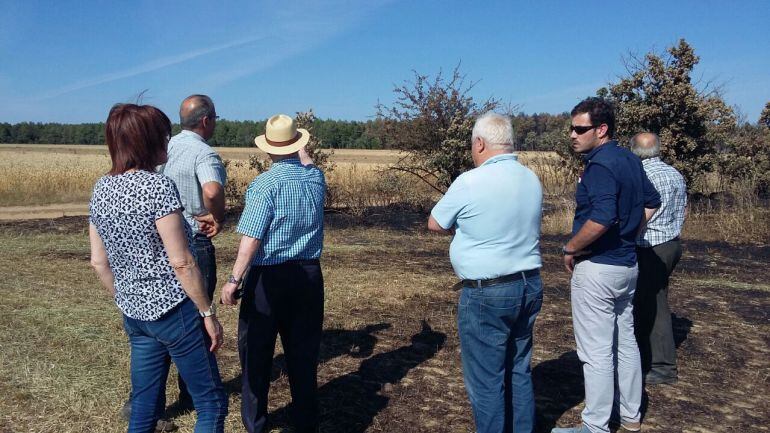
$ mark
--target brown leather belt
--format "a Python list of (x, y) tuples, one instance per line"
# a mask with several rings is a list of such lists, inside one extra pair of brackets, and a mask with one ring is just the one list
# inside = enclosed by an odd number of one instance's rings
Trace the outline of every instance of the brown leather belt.
[(475, 280), (467, 279), (462, 280), (463, 287), (470, 287), (481, 288), (504, 283), (513, 282), (526, 278), (531, 278), (539, 275), (539, 269), (534, 269), (489, 279), (479, 279)]

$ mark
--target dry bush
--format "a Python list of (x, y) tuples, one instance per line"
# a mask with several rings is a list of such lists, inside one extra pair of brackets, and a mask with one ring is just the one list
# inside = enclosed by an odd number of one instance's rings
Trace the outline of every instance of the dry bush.
[(565, 197), (573, 195), (575, 190), (576, 179), (573, 171), (563, 162), (563, 158), (557, 154), (552, 152), (524, 152), (520, 154), (520, 161), (538, 175), (543, 188), (543, 192), (546, 197)]
[(563, 235), (571, 233), (575, 209), (575, 202), (573, 198), (565, 196), (560, 197), (548, 198), (544, 202), (543, 214), (541, 224), (541, 233), (548, 235)]
[(683, 237), (690, 239), (696, 239), (706, 241), (718, 241), (732, 243), (756, 243), (767, 244), (770, 240), (770, 210), (765, 202), (757, 196), (754, 179), (747, 178), (730, 181), (724, 177), (713, 173), (709, 178), (709, 184), (716, 187), (716, 192), (705, 194), (701, 193), (691, 196), (691, 201), (688, 206), (688, 215), (683, 231)]
[(429, 209), (439, 197), (435, 191), (423, 182), (413, 176), (402, 172), (375, 166), (351, 164), (338, 166), (336, 170), (327, 177), (329, 189), (329, 199), (326, 207), (337, 209), (355, 216), (361, 216), (369, 209), (395, 205), (423, 212)]

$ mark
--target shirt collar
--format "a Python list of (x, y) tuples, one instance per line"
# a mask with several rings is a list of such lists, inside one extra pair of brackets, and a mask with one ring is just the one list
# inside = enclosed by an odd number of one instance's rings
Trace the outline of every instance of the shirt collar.
[(505, 154), (496, 155), (488, 159), (483, 163), (479, 167), (484, 166), (488, 164), (491, 164), (506, 160), (512, 160), (516, 161), (518, 158), (516, 154), (510, 153), (503, 153)]
[(293, 158), (288, 158), (273, 162), (274, 165), (277, 164), (300, 165), (302, 165), (299, 158), (297, 157), (291, 157)]
[(183, 135), (190, 136), (194, 138), (196, 138), (205, 143), (206, 141), (202, 136), (193, 131), (189, 130), (184, 130), (180, 131), (179, 135)]
[(642, 160), (643, 165), (648, 165), (650, 164), (662, 162), (660, 158), (661, 157), (650, 157), (652, 158), (647, 158)]
[(605, 143), (601, 145), (596, 147), (586, 154), (583, 155), (583, 160), (586, 161), (590, 161), (596, 154), (604, 149), (617, 146), (617, 142), (615, 140), (611, 140), (611, 141)]

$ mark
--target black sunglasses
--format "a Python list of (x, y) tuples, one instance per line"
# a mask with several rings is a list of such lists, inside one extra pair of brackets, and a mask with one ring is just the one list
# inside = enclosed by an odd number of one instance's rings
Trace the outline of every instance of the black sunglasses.
[(591, 125), (592, 126), (582, 126), (570, 125), (569, 130), (570, 134), (573, 131), (577, 133), (579, 135), (581, 135), (597, 127), (599, 125), (595, 126)]

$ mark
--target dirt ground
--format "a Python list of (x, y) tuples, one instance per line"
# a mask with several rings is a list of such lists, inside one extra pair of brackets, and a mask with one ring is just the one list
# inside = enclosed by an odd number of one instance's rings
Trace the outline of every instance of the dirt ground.
[[(360, 221), (341, 215), (327, 214), (327, 237), (323, 263), (327, 279), (327, 307), (319, 373), (320, 402), (323, 432), (473, 432), (471, 413), (463, 385), (455, 318), (457, 297), (448, 257), (448, 239), (424, 233), (424, 215), (403, 214), (379, 214)], [(769, 246), (718, 244), (688, 239), (683, 241), (685, 253), (672, 278), (671, 300), (679, 362), (679, 383), (647, 387), (645, 395), (644, 432), (767, 432), (770, 428), (768, 401), (770, 366), (770, 294), (766, 270), (770, 257)], [(558, 236), (544, 236), (541, 247), (543, 254), (544, 304), (537, 321), (532, 369), (537, 405), (537, 432), (549, 432), (552, 427), (578, 424), (584, 395), (581, 365), (575, 352), (569, 302), (568, 276), (561, 264), (560, 246), (566, 238)], [(0, 230), (24, 233), (82, 233), (84, 217), (67, 218), (0, 223)], [(276, 427), (287, 425), (290, 408), (283, 358), (280, 354), (275, 357), (271, 395), (271, 418)], [(346, 283), (368, 279), (381, 274), (381, 281), (365, 281), (374, 297), (345, 295)], [(236, 366), (223, 372), (228, 392), (239, 402), (240, 378)], [(234, 245), (220, 248), (221, 272), (227, 273), (236, 249)], [(419, 286), (394, 288), (386, 279), (398, 281), (401, 274), (410, 274)], [(237, 364), (237, 354), (231, 350), (220, 353), (220, 364)], [(396, 301), (385, 295), (388, 290), (404, 290)], [(231, 418), (241, 409), (231, 401)], [(88, 260), (80, 254), (71, 260)]]

